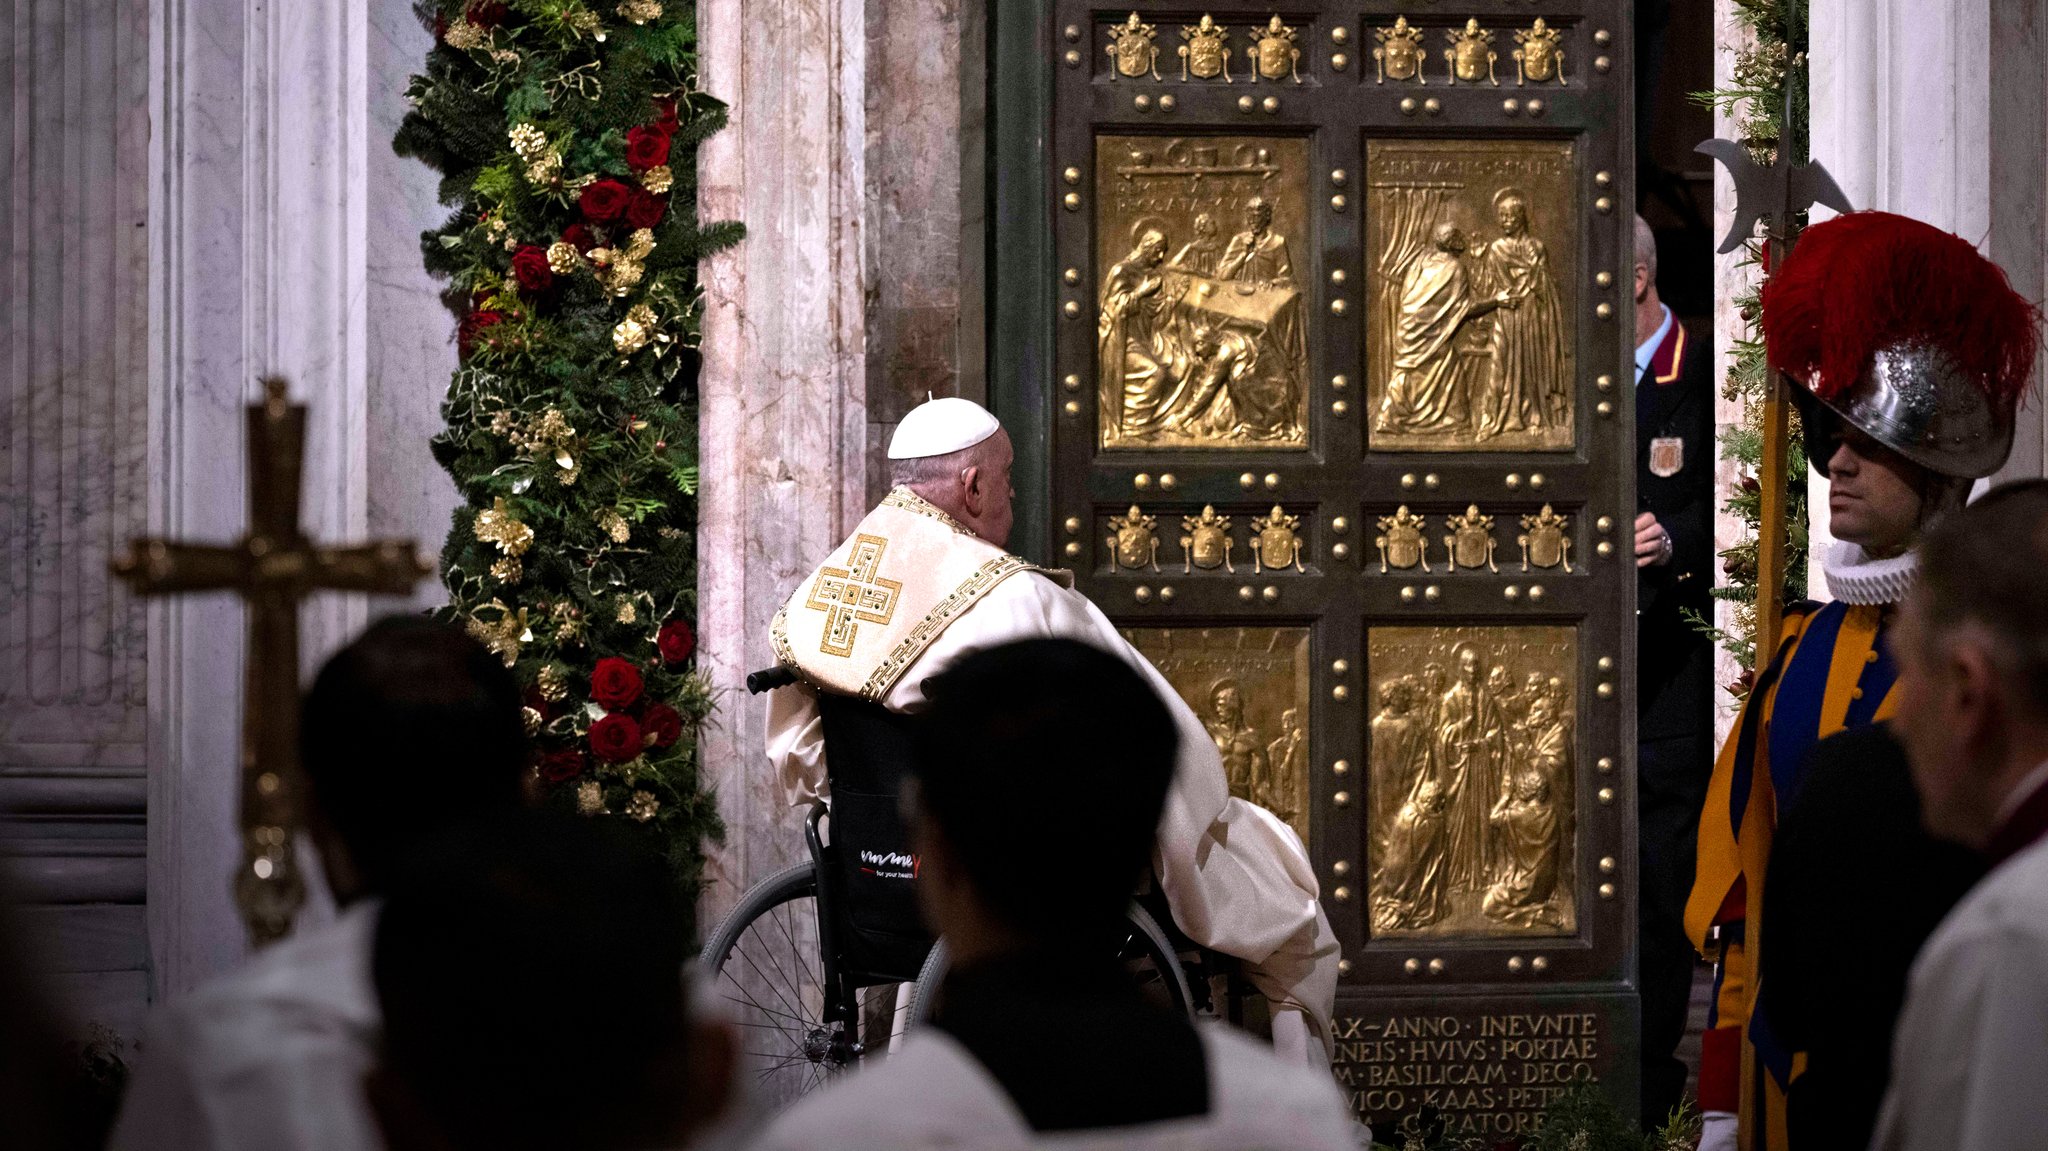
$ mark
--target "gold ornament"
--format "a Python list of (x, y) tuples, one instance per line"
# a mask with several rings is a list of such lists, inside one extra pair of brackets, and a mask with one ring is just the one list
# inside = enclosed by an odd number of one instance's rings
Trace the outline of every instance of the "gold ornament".
[(559, 180), (562, 162), (562, 158), (560, 152), (550, 151), (536, 159), (531, 163), (526, 172), (526, 178), (530, 183), (538, 185), (550, 185)]
[(616, 9), (617, 15), (637, 25), (642, 25), (660, 18), (663, 12), (663, 5), (656, 0), (624, 0)]
[(603, 29), (601, 19), (596, 13), (583, 8), (568, 15), (566, 21), (572, 30), (581, 35), (590, 35), (602, 39)]
[(482, 27), (464, 19), (450, 24), (444, 36), (444, 41), (451, 47), (464, 51), (473, 50), (487, 41), (487, 34)]
[(559, 240), (547, 249), (548, 262), (551, 270), (558, 275), (566, 275), (572, 273), (581, 261), (580, 254), (573, 244)]
[(503, 583), (517, 583), (523, 576), (523, 564), (518, 558), (507, 556), (495, 561), (490, 568), (491, 576)]
[(521, 608), (515, 612), (499, 600), (494, 599), (482, 609), (496, 611), (498, 615), (496, 622), (487, 622), (472, 613), (466, 629), (493, 653), (499, 656), (507, 667), (515, 666), (523, 644), (534, 639), (527, 620), (527, 609)]
[(521, 709), (521, 716), (526, 735), (530, 738), (538, 734), (544, 721), (542, 714), (538, 710), (528, 707)]
[(503, 497), (495, 499), (493, 508), (478, 514), (474, 523), (474, 531), (480, 541), (495, 544), (503, 554), (514, 557), (521, 556), (531, 545), (535, 536), (532, 529), (519, 520), (509, 509)]
[(640, 228), (630, 234), (627, 247), (624, 254), (625, 259), (636, 262), (645, 260), (657, 246), (652, 229)]
[(661, 165), (649, 169), (641, 175), (642, 186), (648, 191), (657, 195), (668, 192), (673, 185), (673, 172), (668, 165)]
[(625, 518), (615, 511), (608, 511), (599, 520), (600, 525), (615, 543), (627, 543), (630, 537), (630, 527)]
[(536, 677), (536, 685), (543, 699), (549, 702), (561, 702), (568, 697), (567, 673), (559, 666), (551, 663), (541, 666)]
[(620, 297), (628, 295), (644, 276), (644, 265), (636, 261), (622, 259), (614, 264), (609, 270), (608, 275), (601, 276), (613, 296)]
[(516, 251), (520, 245), (517, 237), (507, 235), (502, 242), (503, 248), (507, 251)]
[(596, 780), (587, 780), (578, 785), (577, 796), (577, 806), (579, 814), (586, 816), (594, 816), (608, 814), (603, 798), (602, 785)]
[(640, 323), (630, 315), (615, 326), (612, 336), (616, 350), (623, 355), (630, 355), (642, 349), (648, 342), (651, 334), (646, 326)]
[(644, 823), (651, 821), (660, 810), (659, 800), (649, 792), (642, 790), (635, 790), (624, 814), (637, 822)]
[(617, 605), (615, 617), (617, 622), (621, 624), (634, 624), (637, 620), (637, 609), (631, 597), (625, 596), (620, 596), (617, 601)]

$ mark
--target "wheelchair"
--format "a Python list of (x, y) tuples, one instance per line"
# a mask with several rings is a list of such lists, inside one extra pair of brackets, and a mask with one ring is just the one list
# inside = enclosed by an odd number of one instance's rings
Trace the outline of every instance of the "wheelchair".
[[(807, 859), (753, 885), (709, 938), (700, 956), (709, 989), (722, 999), (739, 1032), (742, 1067), (765, 1102), (786, 1102), (828, 1083), (863, 1059), (885, 1052), (932, 1013), (948, 965), (945, 942), (932, 937), (921, 921), (915, 894), (917, 863), (897, 796), (911, 752), (911, 719), (857, 698), (823, 691), (818, 696), (828, 760), (831, 804), (814, 803), (803, 824)], [(1214, 1012), (1213, 985), (1221, 985), (1231, 1021), (1242, 1023), (1243, 988), (1227, 960), (1196, 947), (1172, 928), (1163, 897), (1156, 890), (1131, 902), (1116, 945), (1118, 959), (1141, 987), (1171, 1009), (1191, 1015)], [(789, 667), (776, 667), (747, 676), (749, 693), (762, 694), (797, 682)]]

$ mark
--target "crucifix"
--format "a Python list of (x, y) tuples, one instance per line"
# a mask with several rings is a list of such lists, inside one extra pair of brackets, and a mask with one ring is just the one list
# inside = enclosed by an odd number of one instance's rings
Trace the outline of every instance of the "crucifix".
[[(1764, 271), (1766, 279), (1796, 245), (1802, 215), (1817, 203), (1845, 214), (1854, 208), (1819, 162), (1792, 163), (1789, 142), (1781, 140), (1769, 167), (1758, 163), (1744, 143), (1718, 138), (1700, 143), (1695, 150), (1720, 161), (1728, 169), (1736, 191), (1734, 222), (1717, 251), (1726, 255), (1749, 241), (1759, 220), (1765, 226)], [(1786, 560), (1785, 510), (1789, 438), (1787, 381), (1778, 372), (1769, 373), (1763, 417), (1763, 447), (1759, 480), (1760, 514), (1757, 564), (1756, 671), (1768, 662), (1777, 642), (1783, 610)], [(1788, 90), (1785, 122), (1790, 123), (1791, 104)]]
[(288, 402), (285, 380), (264, 379), (264, 398), (247, 409), (249, 516), (247, 532), (237, 544), (217, 546), (152, 539), (138, 539), (112, 569), (144, 596), (226, 590), (239, 593), (248, 605), (240, 779), (243, 858), (233, 878), (236, 903), (257, 947), (284, 937), (305, 894), (294, 852), (294, 834), (299, 825), (297, 743), (299, 700), (298, 604), (316, 590), (406, 595), (431, 570), (408, 540), (335, 547), (316, 546), (303, 535), (299, 521), (306, 407)]

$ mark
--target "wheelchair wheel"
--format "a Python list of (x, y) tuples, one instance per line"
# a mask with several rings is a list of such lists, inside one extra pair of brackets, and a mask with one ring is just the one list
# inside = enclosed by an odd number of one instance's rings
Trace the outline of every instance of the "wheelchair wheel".
[[(1133, 901), (1127, 908), (1125, 930), (1118, 946), (1118, 958), (1140, 988), (1177, 1013), (1194, 1016), (1195, 1002), (1179, 957), (1164, 930), (1145, 908)], [(937, 940), (920, 972), (914, 989), (910, 1012), (910, 1026), (922, 1025), (929, 1015), (949, 965), (949, 952), (944, 938)]]
[[(790, 867), (752, 887), (709, 939), (700, 957), (711, 990), (722, 999), (738, 1032), (741, 1074), (752, 1080), (754, 1093), (767, 1105), (790, 1101), (829, 1082), (877, 1045), (863, 1042), (861, 996), (826, 968), (819, 940), (816, 872), (810, 863)], [(892, 986), (868, 989), (869, 995), (894, 995)]]

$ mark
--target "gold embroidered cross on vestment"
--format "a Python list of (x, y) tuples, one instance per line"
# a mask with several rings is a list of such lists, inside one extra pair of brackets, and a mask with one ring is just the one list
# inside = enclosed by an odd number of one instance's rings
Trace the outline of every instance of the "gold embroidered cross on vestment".
[(825, 654), (843, 657), (852, 655), (860, 621), (888, 625), (899, 601), (902, 582), (880, 578), (877, 572), (889, 542), (884, 538), (863, 534), (855, 536), (847, 569), (823, 567), (804, 606), (829, 613), (820, 649)]

